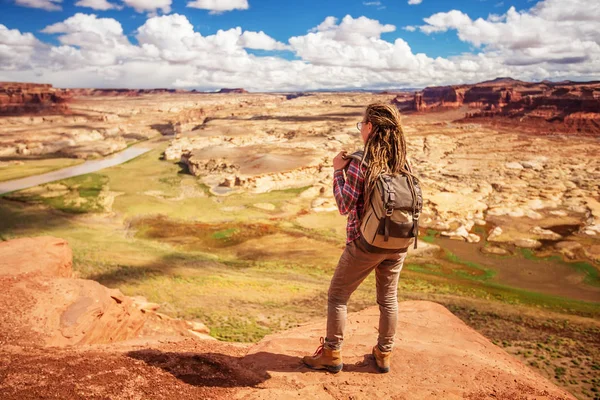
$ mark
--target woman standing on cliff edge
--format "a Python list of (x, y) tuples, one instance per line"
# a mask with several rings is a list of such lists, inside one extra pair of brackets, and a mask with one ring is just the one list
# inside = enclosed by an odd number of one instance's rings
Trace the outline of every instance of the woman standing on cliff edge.
[(397, 293), (399, 276), (407, 253), (405, 248), (388, 252), (372, 252), (373, 248), (361, 240), (361, 218), (365, 209), (365, 199), (370, 199), (381, 173), (412, 175), (407, 163), (406, 142), (400, 123), (399, 112), (394, 106), (380, 103), (368, 105), (362, 121), (358, 125), (365, 148), (364, 159), (365, 163), (346, 155), (345, 151), (340, 152), (334, 159), (333, 191), (339, 211), (343, 215), (348, 214), (346, 247), (339, 261), (329, 287), (328, 296), (327, 332), (313, 356), (305, 356), (302, 362), (312, 369), (324, 369), (334, 373), (342, 370), (343, 365), (341, 353), (347, 310), (347, 303), (351, 295), (374, 268), (376, 272), (377, 301), (380, 310), (379, 335), (372, 352), (379, 372), (388, 372), (397, 323), (398, 306)]

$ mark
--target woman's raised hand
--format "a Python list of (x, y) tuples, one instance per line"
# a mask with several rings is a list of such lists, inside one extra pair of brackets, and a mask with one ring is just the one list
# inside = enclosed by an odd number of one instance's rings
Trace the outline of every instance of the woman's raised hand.
[(334, 170), (343, 169), (344, 169), (349, 162), (350, 162), (351, 158), (346, 158), (346, 151), (342, 151), (335, 156), (333, 160), (333, 164)]

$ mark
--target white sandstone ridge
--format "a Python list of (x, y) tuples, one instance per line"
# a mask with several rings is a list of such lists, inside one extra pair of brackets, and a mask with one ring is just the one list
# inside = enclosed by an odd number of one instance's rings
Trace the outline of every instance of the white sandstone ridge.
[(241, 189), (256, 193), (318, 185), (323, 185), (332, 179), (331, 161), (343, 144), (350, 141), (349, 135), (343, 134), (334, 136), (306, 138), (298, 141), (293, 135), (277, 134), (247, 134), (225, 135), (216, 133), (211, 136), (182, 137), (174, 139), (164, 153), (166, 160), (177, 160), (186, 165), (191, 174), (201, 177), (201, 181), (210, 187), (215, 194), (224, 194), (219, 188)]
[[(585, 158), (560, 155), (549, 157), (533, 155), (527, 148), (522, 159), (510, 159), (510, 154), (499, 152), (486, 154), (485, 169), (473, 162), (477, 154), (463, 153), (451, 142), (451, 138), (434, 135), (407, 139), (417, 173), (420, 177), (424, 195), (424, 206), (420, 227), (438, 230), (442, 236), (470, 242), (478, 242), (483, 238), (472, 231), (478, 226), (488, 226), (488, 241), (526, 248), (540, 248), (543, 241), (555, 243), (556, 250), (573, 258), (575, 246), (570, 244), (557, 245), (565, 240), (573, 240), (573, 236), (563, 237), (549, 228), (568, 225), (576, 227), (574, 234), (596, 238), (600, 237), (600, 204), (596, 185), (591, 176), (600, 177), (600, 160), (596, 158)], [(482, 145), (488, 146), (484, 134), (475, 133), (470, 140), (480, 137)], [(510, 141), (507, 136), (506, 142), (496, 144), (498, 148), (509, 147)], [(593, 259), (598, 258), (586, 249), (580, 252)], [(503, 249), (494, 246), (494, 252), (503, 253)]]
[[(597, 259), (588, 249), (597, 245), (576, 249), (560, 242), (577, 240), (600, 239), (600, 207), (596, 183), (600, 177), (600, 159), (590, 156), (586, 144), (566, 143), (564, 148), (544, 138), (523, 138), (516, 134), (499, 134), (478, 128), (456, 127), (456, 135), (441, 135), (429, 125), (413, 122), (417, 125), (406, 124), (408, 152), (423, 190), (424, 204), (420, 225), (423, 229), (434, 229), (445, 237), (475, 243), (486, 240), (490, 230), (499, 226), (503, 234), (489, 241), (495, 241), (494, 251), (500, 253), (513, 247), (538, 248), (542, 246), (555, 246), (557, 251)], [(216, 194), (226, 194), (239, 190), (261, 193), (271, 190), (312, 186), (301, 198), (311, 198), (311, 211), (336, 211), (331, 188), (331, 162), (337, 151), (363, 147), (357, 133), (324, 121), (309, 124), (276, 114), (243, 118), (214, 118), (204, 123), (197, 129), (173, 140), (165, 154), (166, 159), (180, 161)], [(563, 235), (560, 226), (578, 227), (571, 234)]]

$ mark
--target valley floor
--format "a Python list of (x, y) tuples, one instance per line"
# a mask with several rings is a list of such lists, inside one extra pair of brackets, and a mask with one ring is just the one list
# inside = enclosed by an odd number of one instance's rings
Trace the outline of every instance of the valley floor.
[[(227, 342), (257, 342), (268, 335), (292, 328), (325, 315), (327, 286), (345, 243), (345, 218), (331, 208), (331, 200), (312, 185), (261, 192), (240, 191), (217, 197), (210, 186), (189, 173), (185, 165), (162, 157), (171, 142), (157, 140), (152, 150), (126, 163), (91, 173), (0, 196), (0, 240), (29, 236), (50, 235), (66, 239), (73, 251), (75, 273), (121, 291), (128, 296), (140, 295), (161, 306), (160, 311), (170, 316), (201, 321), (211, 328), (211, 336)], [(533, 187), (524, 184), (533, 170), (510, 170), (492, 187), (483, 175), (495, 143), (485, 143), (480, 155), (463, 150), (485, 137), (478, 127), (452, 126), (443, 136), (434, 130), (448, 125), (448, 116), (425, 123), (427, 117), (416, 115), (408, 118), (407, 135), (414, 135), (422, 158), (432, 162), (422, 167), (429, 183), (443, 173), (446, 187), (431, 189), (430, 224), (420, 232), (423, 240), (420, 252), (411, 252), (400, 277), (400, 300), (428, 300), (440, 303), (473, 328), (547, 378), (582, 399), (600, 399), (600, 266), (595, 258), (598, 242), (591, 233), (561, 232), (566, 242), (577, 242), (568, 253), (557, 248), (555, 241), (538, 238), (543, 246), (533, 250), (515, 246), (512, 241), (543, 222), (553, 226), (579, 226), (586, 212), (578, 202), (592, 192), (598, 166), (588, 159), (587, 176), (572, 178), (584, 189), (544, 188), (545, 180), (561, 180), (559, 165)], [(496, 211), (472, 228), (480, 243), (450, 240), (441, 232), (456, 230), (468, 222), (459, 218), (443, 226), (442, 218), (456, 199), (470, 198), (467, 188), (459, 187), (463, 174), (472, 174), (482, 182), (472, 184)], [(525, 201), (512, 183), (516, 182), (527, 195), (540, 191), (548, 203), (562, 191), (574, 211), (531, 211), (540, 204), (501, 209), (511, 199)], [(371, 275), (353, 295), (348, 310), (357, 312), (375, 304), (375, 282)], [(528, 139), (516, 134), (507, 137), (506, 153), (525, 146)], [(502, 225), (505, 229), (499, 241), (488, 241), (489, 229)], [(585, 138), (573, 145), (583, 151), (594, 152)], [(355, 117), (347, 112), (340, 117), (345, 123)], [(506, 252), (502, 255), (486, 252), (492, 247)], [(222, 126), (236, 123), (231, 120), (216, 120)], [(121, 368), (137, 368), (132, 364), (114, 364)], [(57, 363), (69, 359), (69, 354), (58, 356)], [(480, 163), (481, 170), (470, 170), (474, 162)], [(481, 207), (475, 201), (463, 206)], [(236, 344), (219, 344), (236, 350)], [(215, 393), (225, 393), (227, 388), (218, 388)], [(545, 152), (553, 144), (544, 142)], [(444, 159), (451, 152), (455, 159)], [(56, 165), (39, 165), (51, 169)]]

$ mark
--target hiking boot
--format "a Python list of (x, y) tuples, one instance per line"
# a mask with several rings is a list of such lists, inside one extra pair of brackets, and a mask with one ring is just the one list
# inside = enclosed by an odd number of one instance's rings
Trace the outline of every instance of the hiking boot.
[(321, 370), (319, 369), (324, 369), (330, 372), (335, 373), (341, 371), (343, 366), (341, 352), (340, 350), (333, 350), (326, 347), (323, 336), (320, 339), (321, 344), (312, 356), (305, 356), (302, 360), (305, 365), (312, 369)]
[(392, 351), (384, 352), (380, 350), (377, 344), (373, 349), (372, 353), (375, 359), (377, 368), (379, 372), (384, 373), (389, 372), (390, 368), (391, 355)]

